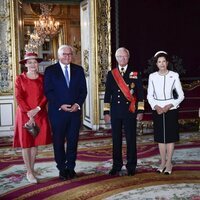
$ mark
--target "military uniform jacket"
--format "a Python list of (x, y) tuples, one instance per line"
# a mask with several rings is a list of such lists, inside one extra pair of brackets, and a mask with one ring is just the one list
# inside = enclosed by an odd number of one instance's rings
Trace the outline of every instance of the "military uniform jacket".
[[(130, 113), (129, 108), (131, 102), (127, 100), (123, 93), (120, 89), (115, 80), (111, 71), (109, 71), (107, 76), (105, 93), (104, 100), (104, 115), (107, 114), (111, 114), (113, 118), (114, 117), (122, 117), (126, 115), (128, 113)], [(144, 110), (144, 100), (143, 87), (141, 77), (138, 72), (134, 71), (132, 71), (130, 66), (128, 66), (123, 78), (130, 90), (131, 94), (135, 96), (136, 98), (136, 113), (143, 112)]]

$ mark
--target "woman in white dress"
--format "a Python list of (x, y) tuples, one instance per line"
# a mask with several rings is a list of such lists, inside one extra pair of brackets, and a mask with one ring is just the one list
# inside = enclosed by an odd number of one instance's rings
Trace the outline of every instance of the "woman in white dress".
[[(174, 150), (174, 146), (175, 142), (179, 141), (178, 113), (178, 109), (179, 105), (184, 99), (184, 95), (179, 77), (179, 74), (168, 69), (169, 60), (168, 55), (165, 51), (158, 51), (154, 56), (156, 65), (158, 69), (157, 71), (149, 75), (147, 95), (147, 99), (153, 111), (154, 137), (154, 141), (158, 143), (159, 150), (161, 158), (161, 163), (157, 170), (158, 173), (171, 174), (173, 165), (172, 164), (172, 158)], [(176, 97), (174, 96), (174, 92), (176, 93)]]

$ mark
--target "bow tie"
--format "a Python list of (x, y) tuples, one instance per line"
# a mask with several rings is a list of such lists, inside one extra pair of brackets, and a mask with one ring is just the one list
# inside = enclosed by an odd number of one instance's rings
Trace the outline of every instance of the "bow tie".
[(121, 67), (120, 72), (122, 76), (123, 76), (125, 72), (124, 67)]

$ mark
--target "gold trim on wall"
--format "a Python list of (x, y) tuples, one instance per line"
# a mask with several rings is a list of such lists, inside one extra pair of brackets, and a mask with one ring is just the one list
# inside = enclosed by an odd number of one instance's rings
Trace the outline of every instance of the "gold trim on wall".
[(98, 123), (99, 125), (99, 94), (98, 96), (99, 92), (98, 83), (99, 83), (98, 74), (99, 69), (98, 62), (97, 50), (98, 46), (97, 39), (97, 28), (98, 24), (97, 19), (97, 9), (98, 11), (96, 0), (94, 1), (90, 1), (90, 19), (91, 27), (90, 25), (91, 39), (92, 43), (91, 41), (90, 52), (91, 50), (90, 55), (92, 59), (91, 65), (89, 71), (90, 69), (92, 74), (93, 72), (93, 76), (91, 76), (92, 89), (93, 93), (92, 98), (93, 96), (93, 124), (97, 125)]
[(92, 87), (93, 91), (95, 91), (95, 95), (93, 96), (94, 100), (94, 124), (100, 125), (101, 114), (102, 112), (100, 102), (100, 93), (105, 90), (105, 84), (107, 73), (111, 68), (111, 47), (110, 40), (111, 36), (110, 13), (110, 1), (108, 0), (97, 0), (91, 2), (91, 14), (92, 18), (90, 19), (91, 25), (91, 27), (94, 27), (92, 37), (93, 35), (92, 40), (91, 49), (93, 61), (91, 66), (95, 66), (94, 68), (90, 69), (95, 74)]
[(85, 73), (85, 76), (88, 77), (89, 75), (89, 52), (86, 48), (84, 51), (83, 49), (83, 65)]
[(100, 91), (104, 91), (105, 89), (105, 85), (107, 72), (111, 69), (111, 27), (110, 11), (111, 9), (109, 0), (98, 0), (97, 3), (97, 33), (96, 31), (97, 37), (97, 42), (98, 46), (97, 51), (97, 60), (99, 72), (98, 74), (99, 80), (99, 89)]
[(197, 81), (193, 81), (190, 83), (186, 83), (182, 84), (182, 86), (184, 90), (189, 91), (193, 90), (198, 87), (200, 86), (200, 80), (195, 80)]
[[(0, 38), (1, 42), (1, 48), (0, 57), (1, 61), (0, 70), (0, 79), (1, 83), (0, 90), (0, 96), (2, 96), (13, 95), (14, 81), (15, 81), (16, 73), (16, 64), (18, 61), (17, 57), (18, 55), (18, 44), (17, 39), (18, 27), (17, 29), (18, 24), (18, 20), (17, 16), (18, 12), (18, 6), (19, 2), (16, 0), (4, 0), (0, 2), (1, 6), (4, 8), (5, 13), (4, 15), (2, 11), (0, 14), (0, 25), (2, 38)], [(20, 25), (20, 20), (19, 23)]]
[(20, 73), (18, 66), (19, 58), (19, 47), (18, 38), (19, 32), (17, 30), (21, 29), (22, 24), (22, 20), (20, 19), (18, 19), (19, 8), (21, 4), (20, 1), (12, 0), (11, 3), (10, 12), (13, 13), (15, 13), (10, 16), (11, 20), (11, 39), (12, 37), (11, 44), (11, 58), (13, 74), (13, 83), (15, 82), (16, 76), (16, 75)]
[[(84, 68), (88, 85), (88, 97), (85, 104), (84, 110), (86, 110), (83, 116), (84, 125), (85, 125), (93, 129), (97, 129), (100, 127), (102, 118), (102, 103), (103, 91), (106, 87), (104, 85), (108, 70), (112, 69), (111, 68), (111, 58), (110, 35), (110, 0), (95, 0), (93, 1), (85, 0), (81, 2), (81, 18), (82, 50), (82, 64)], [(86, 111), (90, 115), (86, 117)], [(87, 120), (89, 117), (89, 121)]]
[[(11, 27), (11, 39), (12, 37), (11, 44), (11, 51), (10, 56), (11, 54), (11, 60), (12, 66), (11, 64), (12, 69), (13, 79), (12, 78), (13, 84), (13, 95), (15, 94), (15, 90), (14, 83), (15, 85), (16, 76), (21, 72), (19, 66), (19, 59), (20, 49), (19, 45), (20, 37), (19, 39), (20, 32), (22, 29), (23, 24), (22, 22), (20, 8), (21, 10), (21, 1), (17, 0), (12, 0), (11, 3), (10, 9), (10, 13), (14, 13), (10, 15)], [(17, 103), (14, 99), (14, 108), (16, 111)]]

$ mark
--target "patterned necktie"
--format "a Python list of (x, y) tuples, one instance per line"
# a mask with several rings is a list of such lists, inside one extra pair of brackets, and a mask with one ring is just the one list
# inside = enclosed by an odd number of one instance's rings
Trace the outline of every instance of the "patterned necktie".
[(125, 68), (121, 67), (121, 71), (120, 72), (122, 76), (123, 76), (125, 72), (124, 73), (124, 69)]
[(69, 86), (69, 77), (68, 70), (68, 66), (65, 66), (65, 77), (68, 88)]

